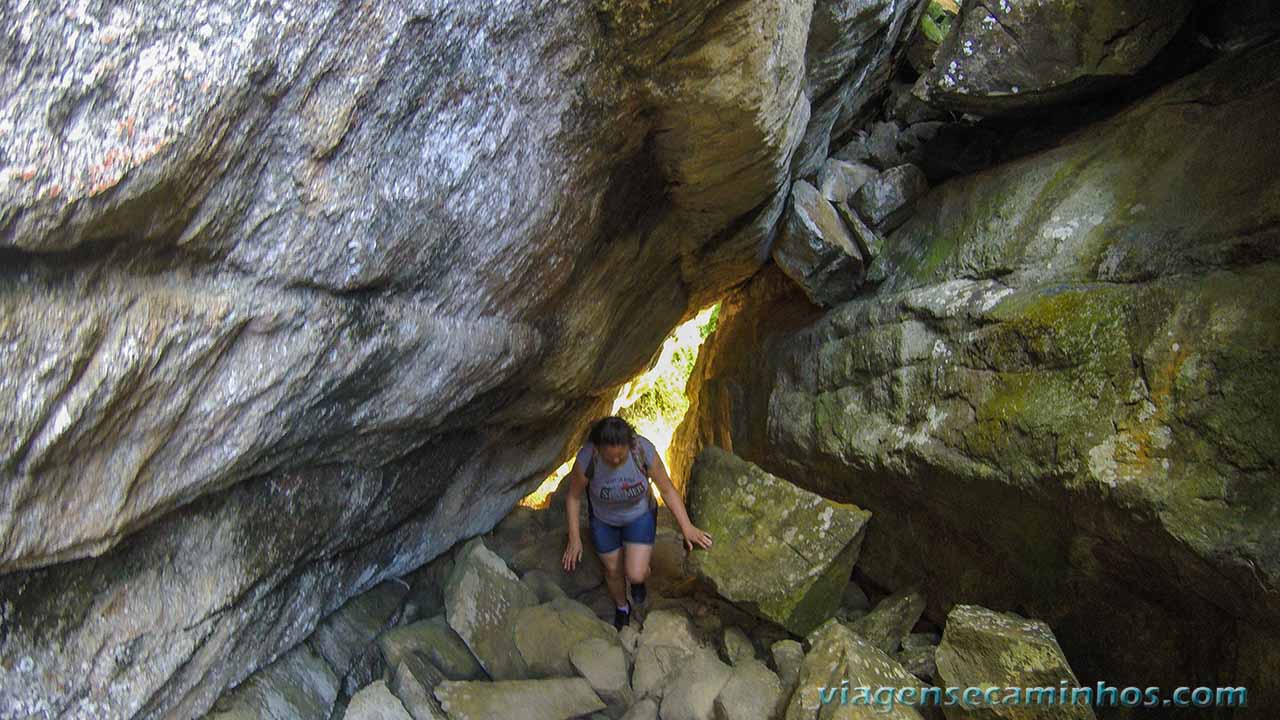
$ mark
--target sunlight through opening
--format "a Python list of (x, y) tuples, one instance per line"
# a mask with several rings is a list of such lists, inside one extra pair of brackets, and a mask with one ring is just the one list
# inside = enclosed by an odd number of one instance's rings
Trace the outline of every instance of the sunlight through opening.
[[(670, 466), (668, 450), (674, 431), (683, 419), (689, 407), (689, 400), (685, 393), (685, 387), (703, 341), (715, 328), (720, 305), (716, 303), (704, 309), (693, 318), (677, 327), (665, 341), (657, 361), (651, 369), (633, 379), (621, 388), (611, 411), (629, 421), (637, 432), (651, 440), (661, 454), (665, 465)], [(519, 505), (532, 508), (545, 508), (551, 495), (572, 467), (572, 455), (541, 483), (537, 489), (523, 498)], [(661, 496), (654, 491), (659, 503), (663, 502)]]

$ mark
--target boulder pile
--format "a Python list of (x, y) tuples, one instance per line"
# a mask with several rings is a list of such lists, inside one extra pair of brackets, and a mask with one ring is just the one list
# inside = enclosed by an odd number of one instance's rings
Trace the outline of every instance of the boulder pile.
[[(489, 534), (472, 538), (401, 580), (382, 582), (326, 618), (311, 637), (218, 699), (210, 719), (291, 718), (326, 720), (479, 720), (517, 717), (523, 720), (816, 720), (833, 717), (966, 718), (972, 709), (896, 703), (890, 707), (858, 704), (859, 688), (994, 685), (1074, 686), (1079, 683), (1045, 623), (970, 605), (956, 605), (941, 629), (923, 617), (926, 595), (914, 587), (887, 594), (851, 579), (864, 534), (872, 520), (870, 512), (807, 492), (716, 446), (708, 446), (696, 458), (688, 489), (690, 518), (717, 539), (711, 548), (686, 552), (669, 513), (663, 511), (653, 557), (650, 600), (620, 632), (607, 622), (613, 610), (598, 560), (588, 546), (576, 571), (566, 573), (558, 563), (566, 540), (562, 491), (541, 509), (518, 507)], [(1093, 717), (1086, 707), (1062, 707), (1043, 717)], [(1026, 659), (1011, 670), (1006, 657)]]

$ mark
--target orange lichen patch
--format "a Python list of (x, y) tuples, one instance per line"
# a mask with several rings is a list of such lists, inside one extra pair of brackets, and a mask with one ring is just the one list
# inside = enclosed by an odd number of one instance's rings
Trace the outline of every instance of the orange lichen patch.
[(115, 186), (121, 178), (119, 177), (112, 177), (96, 183), (89, 189), (88, 194), (90, 196), (95, 196)]
[(152, 145), (133, 156), (133, 163), (135, 166), (142, 163), (156, 155), (161, 150), (169, 144), (169, 141), (163, 139), (156, 142)]
[(60, 184), (54, 183), (49, 189), (49, 198), (57, 198), (61, 194), (62, 188)]
[(32, 166), (22, 170), (19, 174), (19, 178), (23, 181), (29, 181), (37, 175), (38, 171), (36, 167)]
[(134, 135), (135, 118), (131, 116), (123, 120), (118, 121), (117, 127), (120, 134), (128, 139), (132, 139)]
[(128, 154), (127, 151), (122, 152), (117, 148), (111, 148), (106, 154), (101, 164), (103, 168), (110, 168), (115, 162), (119, 158), (123, 157)]

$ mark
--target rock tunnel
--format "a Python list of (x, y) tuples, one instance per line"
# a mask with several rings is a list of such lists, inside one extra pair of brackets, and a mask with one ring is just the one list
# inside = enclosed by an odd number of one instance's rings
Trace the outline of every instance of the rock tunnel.
[[(1268, 2), (979, 0), (457, 0), (59, 4), (38, 0), (4, 8), (0, 130), (0, 719), (119, 718), (829, 718), (811, 695), (882, 655), (903, 683), (996, 682), (977, 671), (991, 642), (1020, 659), (1005, 671), (1057, 685), (1248, 687), (1248, 707), (1054, 708), (1039, 716), (897, 706), (896, 717), (1263, 717), (1280, 704), (1280, 401), (1280, 173), (1280, 15)], [(795, 507), (855, 509), (862, 519), (820, 565), (839, 587), (805, 596), (824, 612), (791, 626), (765, 605), (733, 598), (734, 579), (682, 546), (668, 510), (660, 511), (652, 610), (628, 641), (608, 626), (599, 569), (564, 574), (564, 485), (538, 510), (518, 505), (578, 449), (627, 383), (653, 365), (671, 331), (715, 306), (719, 315), (683, 385), (687, 410), (662, 447), (668, 472), (698, 522), (711, 524), (715, 482), (759, 483), (758, 526), (828, 538), (829, 525)], [(527, 633), (492, 641), (458, 628), (519, 606)]]

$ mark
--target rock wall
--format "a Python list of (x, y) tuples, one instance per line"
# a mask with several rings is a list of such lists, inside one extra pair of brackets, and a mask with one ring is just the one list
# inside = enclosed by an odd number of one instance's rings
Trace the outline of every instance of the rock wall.
[(1280, 86), (1273, 71), (1280, 45), (1273, 43), (1226, 58), (1044, 151), (934, 188), (905, 225), (888, 236), (861, 295), (805, 323), (802, 291), (765, 272), (731, 297), (689, 383), (694, 405), (673, 441), (684, 460), (710, 442), (804, 487), (873, 512), (858, 567), (883, 588), (928, 587), (928, 617), (939, 623), (954, 604), (971, 602), (1047, 620), (1083, 681), (1125, 685), (1245, 685), (1252, 708), (1280, 703), (1280, 690), (1270, 669), (1280, 661), (1280, 568), (1276, 533), (1280, 504), (1274, 479), (1280, 452), (1280, 407), (1272, 380), (1280, 369), (1280, 307), (1271, 288), (1280, 278), (1280, 147), (1270, 129), (1280, 105)]
[(822, 63), (836, 84), (879, 70), (858, 92), (873, 97), (918, 0), (896, 1), (859, 21), (879, 49), (869, 57), (827, 62), (829, 51), (809, 42), (815, 0), (714, 0), (655, 4), (625, 0), (265, 4), (230, 1), (147, 5), (28, 3), (5, 24), (0, 101), (0, 403), (0, 698), (0, 717), (190, 717), (203, 713), (219, 693), (285, 652), (344, 600), (491, 526), (565, 455), (621, 384), (646, 365), (672, 327), (756, 272), (766, 262), (797, 148), (810, 129), (809, 64)]

